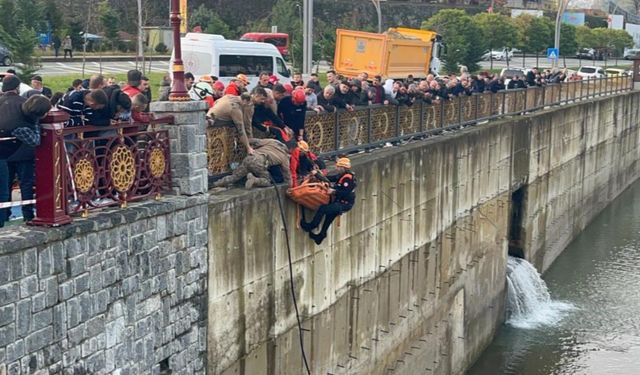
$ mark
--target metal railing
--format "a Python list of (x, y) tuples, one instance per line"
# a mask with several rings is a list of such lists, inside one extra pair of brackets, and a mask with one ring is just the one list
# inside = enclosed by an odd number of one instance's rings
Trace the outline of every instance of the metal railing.
[[(589, 79), (552, 84), (544, 86), (460, 96), (445, 100), (435, 101), (430, 104), (421, 101), (410, 106), (377, 105), (358, 108), (352, 111), (340, 110), (334, 113), (323, 113), (307, 112), (305, 124), (305, 134), (311, 149), (322, 157), (328, 158), (338, 154), (370, 149), (389, 143), (432, 135), (443, 131), (492, 119), (532, 112), (549, 107), (618, 93), (631, 90), (633, 86), (632, 78), (628, 75), (598, 79)], [(215, 176), (229, 173), (232, 169), (232, 164), (240, 162), (245, 155), (243, 148), (239, 143), (235, 128), (231, 126), (207, 128), (207, 145), (209, 174)]]
[(53, 226), (70, 223), (72, 214), (80, 213), (85, 218), (92, 209), (114, 206), (126, 207), (127, 203), (151, 198), (159, 199), (162, 192), (171, 189), (170, 148), (169, 135), (167, 130), (156, 130), (155, 125), (162, 123), (172, 123), (173, 118), (165, 118), (149, 123), (134, 123), (124, 122), (105, 127), (88, 126), (68, 128), (64, 128), (64, 123), (69, 116), (63, 112), (52, 112), (42, 121), (42, 141), (40, 146), (36, 148), (36, 217), (32, 224)]

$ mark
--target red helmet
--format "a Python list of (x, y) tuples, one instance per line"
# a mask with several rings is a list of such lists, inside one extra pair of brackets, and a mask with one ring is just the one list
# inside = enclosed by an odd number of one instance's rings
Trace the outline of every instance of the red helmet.
[(292, 96), (292, 102), (297, 105), (302, 105), (306, 100), (304, 90), (301, 89), (297, 89), (293, 91)]
[(293, 90), (293, 86), (291, 84), (287, 83), (286, 83), (283, 85), (285, 89), (288, 94), (291, 94)]

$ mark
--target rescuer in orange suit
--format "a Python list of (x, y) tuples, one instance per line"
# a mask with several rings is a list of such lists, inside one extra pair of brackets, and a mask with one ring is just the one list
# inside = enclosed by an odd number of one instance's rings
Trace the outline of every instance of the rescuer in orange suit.
[[(351, 169), (351, 163), (348, 158), (342, 157), (337, 160), (336, 165), (338, 174), (324, 176), (316, 170), (312, 172), (316, 178), (327, 181), (332, 183), (333, 188), (329, 189), (329, 193), (333, 196), (332, 202), (328, 204), (321, 206), (310, 223), (308, 223), (302, 218), (300, 225), (302, 229), (309, 233), (310, 238), (314, 240), (316, 244), (320, 244), (326, 238), (328, 229), (336, 217), (352, 209), (355, 203), (356, 193), (355, 195), (356, 181), (355, 176)], [(316, 234), (312, 231), (319, 226), (324, 217), (324, 221), (322, 227), (319, 233)]]

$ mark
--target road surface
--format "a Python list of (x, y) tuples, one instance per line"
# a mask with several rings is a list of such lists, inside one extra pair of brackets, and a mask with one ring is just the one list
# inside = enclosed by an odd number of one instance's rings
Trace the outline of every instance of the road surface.
[[(136, 68), (136, 64), (134, 60), (130, 61), (104, 62), (86, 62), (84, 70), (87, 74), (101, 73), (105, 75), (114, 74), (125, 73), (130, 70)], [(42, 67), (37, 73), (44, 76), (76, 74), (83, 72), (82, 62), (42, 62)], [(149, 72), (149, 68), (153, 72), (168, 72), (169, 68), (169, 60), (165, 61), (156, 61), (146, 62), (145, 67), (145, 72)], [(0, 67), (0, 69), (5, 70), (12, 67)]]
[[(120, 73), (125, 73), (129, 70), (136, 68), (136, 62), (132, 61), (90, 62), (86, 62), (84, 71), (89, 74), (100, 73), (107, 75), (111, 73), (115, 74)], [(37, 72), (45, 76), (73, 74), (82, 72), (82, 62), (42, 62), (42, 68)], [(605, 61), (580, 60), (573, 58), (566, 58), (566, 67), (574, 69), (582, 65), (588, 65), (605, 66)], [(145, 73), (149, 71), (149, 69), (153, 72), (168, 72), (169, 68), (169, 62), (167, 58), (167, 61), (154, 61), (146, 63)], [(536, 65), (543, 68), (552, 67), (551, 61), (543, 57), (539, 58), (536, 64), (536, 57), (527, 57), (525, 60), (525, 67), (530, 68)], [(606, 66), (627, 66), (631, 68), (631, 61), (622, 59), (618, 59), (617, 64), (615, 60), (610, 60), (606, 62)], [(523, 58), (517, 56), (508, 62), (511, 67), (523, 67)], [(500, 61), (494, 60), (493, 65), (493, 69), (499, 69), (507, 67), (506, 61)], [(326, 62), (320, 61), (318, 72), (323, 73), (329, 70), (329, 66)], [(490, 61), (482, 61), (480, 64), (483, 69), (489, 69), (490, 65)], [(559, 59), (559, 66), (563, 67), (565, 62), (563, 59)], [(2, 67), (0, 70), (5, 70), (11, 67)]]
[[(591, 60), (581, 60), (573, 58), (566, 58), (566, 67), (575, 69), (581, 66), (627, 66), (631, 67), (633, 61), (621, 59), (617, 60), (614, 59), (606, 61), (598, 60), (595, 61)], [(524, 66), (527, 68), (537, 66), (545, 68), (552, 66), (552, 61), (544, 57), (540, 57), (536, 63), (536, 57), (526, 57)], [(509, 61), (509, 66), (514, 67), (523, 67), (523, 59), (521, 56), (517, 56)], [(493, 60), (493, 69), (499, 69), (507, 67), (506, 61), (501, 61)], [(489, 61), (483, 61), (479, 64), (485, 69), (487, 69), (491, 66)], [(564, 67), (565, 61), (564, 59), (558, 59), (558, 66)]]

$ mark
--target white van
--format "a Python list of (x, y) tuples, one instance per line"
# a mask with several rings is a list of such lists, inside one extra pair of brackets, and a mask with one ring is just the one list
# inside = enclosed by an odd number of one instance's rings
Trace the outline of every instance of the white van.
[[(278, 49), (274, 45), (267, 43), (227, 40), (221, 35), (198, 33), (187, 33), (185, 37), (181, 38), (182, 54), (185, 72), (191, 72), (197, 78), (202, 75), (215, 75), (226, 85), (238, 74), (244, 74), (250, 79), (249, 90), (257, 84), (260, 72), (265, 71), (276, 75), (281, 83), (287, 83), (291, 81), (291, 73)], [(173, 63), (173, 52), (171, 60)]]

